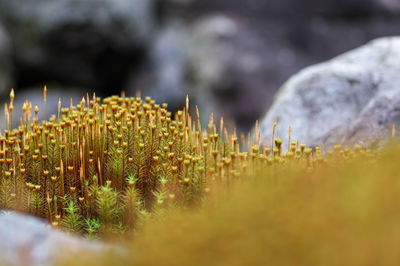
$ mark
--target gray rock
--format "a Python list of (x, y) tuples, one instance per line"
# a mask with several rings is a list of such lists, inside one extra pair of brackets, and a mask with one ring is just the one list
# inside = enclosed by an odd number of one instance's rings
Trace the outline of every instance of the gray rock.
[(64, 27), (81, 26), (87, 25), (92, 27), (100, 33), (107, 34), (113, 34), (116, 44), (120, 41), (122, 45), (126, 44), (126, 40), (134, 42), (148, 37), (153, 23), (151, 16), (152, 1), (144, 0), (116, 0), (112, 1), (100, 0), (88, 1), (66, 0), (24, 0), (8, 1), (2, 0), (0, 3), (5, 21), (17, 27), (30, 23), (31, 28), (25, 30), (33, 30), (39, 34), (46, 34)]
[(128, 86), (131, 96), (135, 90), (144, 91), (160, 102), (168, 102), (171, 107), (184, 106), (185, 95), (190, 95), (191, 102), (198, 105), (203, 113), (202, 117), (206, 120), (211, 112), (224, 116), (225, 120), (242, 127), (249, 126), (244, 123), (250, 121), (254, 122), (264, 111), (265, 99), (273, 93), (266, 87), (266, 83), (278, 85), (280, 81), (276, 76), (275, 67), (286, 60), (295, 60), (292, 53), (287, 49), (282, 49), (277, 53), (261, 53), (268, 47), (279, 47), (278, 43), (270, 44), (266, 47), (256, 33), (239, 20), (225, 15), (214, 15), (195, 20), (193, 24), (185, 25), (177, 21), (172, 21), (158, 33), (156, 38), (149, 50), (149, 61), (139, 74), (134, 73)]
[(9, 89), (12, 84), (11, 71), (11, 42), (10, 38), (5, 30), (1, 24), (0, 25), (0, 95), (4, 95), (5, 92)]
[(60, 255), (67, 256), (76, 252), (101, 252), (106, 250), (106, 245), (99, 242), (90, 241), (76, 237), (71, 236), (51, 228), (48, 224), (34, 217), (13, 212), (2, 211), (0, 215), (0, 265), (7, 266), (21, 265), (40, 266), (49, 266), (55, 264)]
[(0, 18), (4, 23), (12, 38), (14, 50), (14, 57), (19, 76), (26, 77), (21, 82), (20, 86), (29, 86), (45, 81), (55, 80), (64, 84), (73, 85), (77, 84), (98, 89), (110, 90), (122, 84), (123, 73), (128, 71), (133, 63), (138, 63), (143, 56), (143, 51), (150, 40), (152, 33), (154, 21), (153, 12), (153, 0), (94, 0), (90, 1), (70, 0), (18, 0), (14, 1), (0, 0)]
[(363, 145), (377, 145), (379, 146), (384, 143), (381, 140), (386, 138), (392, 135), (392, 125), (396, 125), (396, 129), (395, 133), (398, 138), (398, 127), (400, 124), (400, 94), (398, 90), (392, 90), (388, 91), (384, 91), (376, 95), (367, 105), (362, 111), (357, 118), (349, 127), (344, 139), (343, 140), (349, 143), (359, 143)]
[[(295, 56), (289, 49), (279, 48), (279, 43), (273, 41), (266, 43), (259, 34), (239, 19), (225, 15), (213, 15), (199, 19), (189, 30), (190, 34), (186, 46), (188, 65), (188, 77), (187, 82), (190, 89), (189, 93), (199, 105), (205, 114), (206, 119), (211, 112), (224, 116), (225, 120), (234, 121), (242, 129), (246, 129), (250, 126), (245, 122), (251, 121), (252, 125), (264, 110), (266, 99), (270, 98), (272, 85), (275, 81), (277, 86), (279, 78), (275, 71), (277, 66), (286, 60), (292, 62), (296, 60)], [(270, 48), (274, 53), (267, 52)]]
[(272, 106), (262, 120), (261, 124), (264, 141), (268, 144), (271, 137), (272, 127), (275, 120), (278, 124), (276, 136), (284, 139), (288, 138), (288, 127), (292, 125), (293, 131), (292, 139), (314, 146), (316, 145), (329, 146), (338, 143), (353, 144), (357, 141), (368, 140), (368, 143), (387, 133), (393, 123), (400, 125), (398, 112), (400, 92), (400, 37), (389, 37), (375, 40), (362, 47), (349, 52), (330, 61), (307, 68), (291, 78), (279, 91)]
[(397, 13), (397, 15), (400, 11), (400, 2), (396, 0), (376, 0), (379, 4), (383, 6), (388, 10), (389, 10), (394, 13)]
[(150, 96), (158, 102), (166, 102), (172, 110), (177, 109), (185, 101), (185, 97), (188, 92), (185, 89), (186, 67), (185, 45), (187, 34), (185, 27), (181, 22), (176, 21), (169, 23), (158, 32), (156, 37), (149, 49), (147, 61), (139, 72), (133, 72), (126, 88), (129, 95), (134, 95), (138, 91), (145, 92), (145, 96)]

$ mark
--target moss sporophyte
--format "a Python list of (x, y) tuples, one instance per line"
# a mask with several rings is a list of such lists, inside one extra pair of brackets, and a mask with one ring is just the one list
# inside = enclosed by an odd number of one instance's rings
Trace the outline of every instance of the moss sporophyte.
[[(13, 129), (14, 90), (10, 92), (10, 103), (5, 108), (8, 128), (0, 135), (0, 208), (18, 210), (48, 219), (52, 225), (93, 238), (104, 232), (118, 233), (133, 230), (140, 220), (160, 210), (175, 206), (197, 206), (209, 193), (224, 193), (232, 183), (246, 174), (268, 171), (272, 175), (277, 168), (297, 167), (306, 170), (357, 156), (370, 158), (374, 156), (371, 152), (361, 147), (351, 150), (336, 146), (334, 150), (322, 154), (321, 148), (308, 148), (289, 138), (287, 152), (281, 139), (274, 139), (276, 124), (273, 125), (272, 141), (269, 146), (262, 145), (257, 125), (254, 135), (237, 136), (236, 131), (229, 135), (222, 120), (218, 129), (212, 115), (206, 128), (201, 128), (199, 111), (196, 106), (195, 118), (189, 113), (189, 100), (184, 109), (173, 114), (167, 110), (167, 104), (158, 105), (150, 98), (115, 96), (104, 99), (86, 96), (75, 106), (71, 100), (69, 108), (61, 108), (61, 99), (58, 104), (58, 112), (43, 121), (39, 121), (39, 108), (26, 101), (22, 106), (23, 114), (18, 127)], [(47, 100), (44, 88), (44, 107)]]

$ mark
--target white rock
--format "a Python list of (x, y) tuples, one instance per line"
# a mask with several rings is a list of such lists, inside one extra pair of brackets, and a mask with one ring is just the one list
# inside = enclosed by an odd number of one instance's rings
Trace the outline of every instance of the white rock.
[(377, 138), (387, 134), (392, 124), (400, 124), (399, 104), (400, 92), (400, 37), (388, 37), (375, 40), (360, 48), (354, 50), (324, 63), (309, 67), (292, 77), (279, 91), (272, 106), (261, 122), (262, 134), (266, 143), (270, 143), (272, 128), (275, 119), (278, 124), (276, 136), (284, 139), (288, 138), (288, 127), (292, 125), (293, 131), (292, 140), (298, 140), (303, 143), (314, 146), (318, 145), (327, 146), (337, 143), (346, 143), (353, 144), (358, 140), (368, 140), (369, 144)]
[(91, 241), (76, 237), (71, 236), (52, 228), (46, 223), (34, 217), (13, 212), (8, 212), (4, 211), (0, 213), (0, 265), (5, 266), (23, 265), (36, 266), (50, 266), (54, 264), (58, 256), (81, 251), (104, 251), (106, 247), (103, 243)]

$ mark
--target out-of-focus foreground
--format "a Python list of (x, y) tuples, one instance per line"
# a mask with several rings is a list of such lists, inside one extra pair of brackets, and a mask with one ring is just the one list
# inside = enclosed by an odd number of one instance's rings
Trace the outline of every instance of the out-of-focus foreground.
[[(398, 265), (400, 236), (398, 225), (400, 221), (399, 202), (399, 148), (394, 143), (392, 150), (383, 153), (371, 163), (357, 159), (343, 163), (330, 163), (312, 172), (302, 169), (279, 169), (274, 176), (263, 174), (255, 176), (243, 176), (242, 181), (237, 181), (227, 197), (216, 197), (199, 210), (171, 213), (162, 219), (150, 222), (134, 239), (132, 253), (129, 257), (132, 265), (278, 265)], [(79, 265), (79, 257), (63, 258), (64, 264)], [(97, 260), (82, 254), (82, 261), (101, 264), (102, 259)], [(114, 261), (115, 265), (125, 265), (117, 257), (107, 256), (107, 262)]]
[[(364, 265), (368, 262), (396, 261), (396, 231), (389, 235), (388, 230), (394, 230), (400, 216), (396, 212), (398, 197), (397, 164), (400, 149), (396, 143), (396, 126), (392, 127), (391, 138), (388, 145), (393, 151), (375, 151), (359, 146), (349, 149), (337, 145), (331, 150), (325, 150), (320, 147), (310, 148), (291, 139), (291, 128), (287, 142), (275, 138), (276, 124), (271, 128), (273, 138), (261, 144), (261, 135), (256, 125), (253, 135), (228, 134), (222, 119), (218, 128), (212, 116), (207, 126), (201, 126), (198, 114), (196, 119), (189, 115), (189, 100), (183, 110), (173, 115), (150, 98), (145, 99), (114, 96), (103, 100), (88, 97), (75, 106), (61, 109), (47, 121), (38, 122), (39, 110), (26, 101), (22, 123), (17, 129), (11, 129), (14, 94), (12, 90), (7, 114), (10, 130), (6, 130), (0, 140), (0, 209), (17, 210), (47, 219), (51, 225), (88, 238), (99, 238), (126, 242), (121, 246), (109, 245), (99, 242), (92, 244), (62, 235), (33, 218), (25, 219), (19, 215), (0, 214), (0, 235), (5, 241), (0, 244), (0, 265), (10, 261), (13, 266), (29, 261), (31, 265), (53, 264), (55, 256), (69, 255), (59, 258), (64, 263), (76, 265), (81, 257), (95, 265), (116, 260), (115, 264), (152, 265), (205, 265), (214, 261), (218, 265), (263, 264), (263, 260), (276, 261), (275, 265), (290, 265), (297, 261), (306, 265), (328, 264), (336, 259), (345, 264), (349, 259), (352, 265)], [(374, 255), (358, 257), (359, 250), (351, 250), (353, 244), (362, 251), (371, 249)], [(331, 252), (337, 252), (344, 245), (347, 252), (335, 259)], [(384, 241), (389, 245), (388, 249), (375, 249)], [(64, 254), (57, 253), (56, 246), (63, 247)], [(43, 96), (46, 103), (47, 96), (45, 87)], [(18, 228), (18, 234), (9, 233)], [(394, 252), (386, 256), (384, 251)]]

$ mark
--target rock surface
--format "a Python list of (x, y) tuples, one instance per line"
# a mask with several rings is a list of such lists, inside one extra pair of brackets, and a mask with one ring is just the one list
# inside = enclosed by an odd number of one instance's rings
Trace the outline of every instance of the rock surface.
[(132, 66), (132, 62), (139, 63), (143, 56), (143, 52), (152, 35), (153, 24), (155, 23), (153, 15), (153, 0), (95, 0), (91, 1), (69, 0), (18, 0), (12, 1), (0, 0), (0, 17), (11, 35), (13, 42), (15, 64), (18, 71), (17, 75), (26, 77), (20, 81), (19, 87), (30, 86), (36, 82), (50, 81), (55, 80), (66, 85), (73, 85), (77, 84), (108, 90), (112, 87), (118, 87), (123, 72), (128, 72)]
[[(199, 105), (200, 109), (206, 114), (205, 119), (212, 112), (222, 116), (227, 120), (232, 120), (242, 129), (246, 130), (251, 126), (247, 124), (250, 120), (251, 125), (264, 112), (266, 103), (271, 95), (271, 91), (266, 87), (266, 83), (278, 85), (280, 81), (273, 69), (280, 64), (278, 55), (265, 52), (268, 48), (275, 49), (279, 44), (275, 42), (271, 42), (266, 45), (256, 32), (240, 19), (226, 15), (212, 15), (198, 20), (191, 26), (186, 47), (188, 64), (188, 77), (187, 82), (190, 94)], [(290, 61), (291, 53), (286, 53)], [(282, 57), (286, 51), (281, 50)]]
[(0, 25), (0, 95), (4, 94), (9, 88), (12, 84), (11, 77), (11, 42), (10, 38), (5, 30), (1, 24)]
[(396, 124), (396, 136), (398, 136), (398, 127), (400, 124), (400, 92), (395, 90), (381, 92), (375, 96), (362, 111), (354, 122), (350, 126), (344, 137), (348, 139), (342, 139), (350, 143), (357, 143), (360, 139), (363, 140), (361, 144), (371, 145), (372, 144), (381, 144), (379, 140), (391, 135), (391, 126)]
[(399, 13), (400, 11), (400, 2), (396, 0), (375, 0), (378, 2), (386, 8), (395, 13)]
[(71, 254), (78, 251), (97, 252), (104, 251), (106, 246), (102, 243), (90, 241), (71, 236), (51, 228), (49, 225), (36, 218), (26, 215), (13, 212), (2, 211), (0, 215), (0, 265), (5, 266), (29, 265), (30, 266), (50, 266), (56, 264), (57, 256)]
[(269, 143), (271, 137), (272, 127), (275, 120), (278, 124), (276, 136), (284, 139), (288, 138), (288, 127), (292, 125), (293, 131), (292, 139), (314, 146), (318, 145), (329, 146), (337, 143), (352, 144), (359, 140), (363, 140), (363, 144), (370, 144), (382, 136), (387, 136), (392, 124), (400, 125), (400, 37), (390, 37), (375, 40), (362, 47), (349, 52), (330, 61), (307, 68), (294, 76), (280, 89), (272, 106), (261, 122), (263, 138)]
[[(237, 10), (246, 11), (252, 14), (262, 14), (265, 16), (277, 16), (288, 15), (300, 17), (304, 15), (307, 16), (317, 14), (330, 17), (370, 15), (390, 11), (394, 12), (399, 11), (399, 2), (396, 0), (315, 0), (297, 0), (299, 1), (287, 0), (250, 1), (234, 0), (227, 1), (221, 0), (199, 0), (195, 2), (195, 8), (223, 9), (236, 12)], [(292, 18), (288, 17), (286, 18), (290, 20)]]
[(184, 102), (187, 92), (185, 88), (186, 65), (185, 44), (187, 37), (186, 29), (184, 24), (178, 21), (169, 23), (158, 32), (156, 37), (153, 42), (149, 47), (147, 62), (137, 71), (133, 73), (126, 87), (128, 95), (135, 95), (135, 92), (140, 91), (153, 98), (158, 102), (166, 102), (172, 110), (176, 110)]

